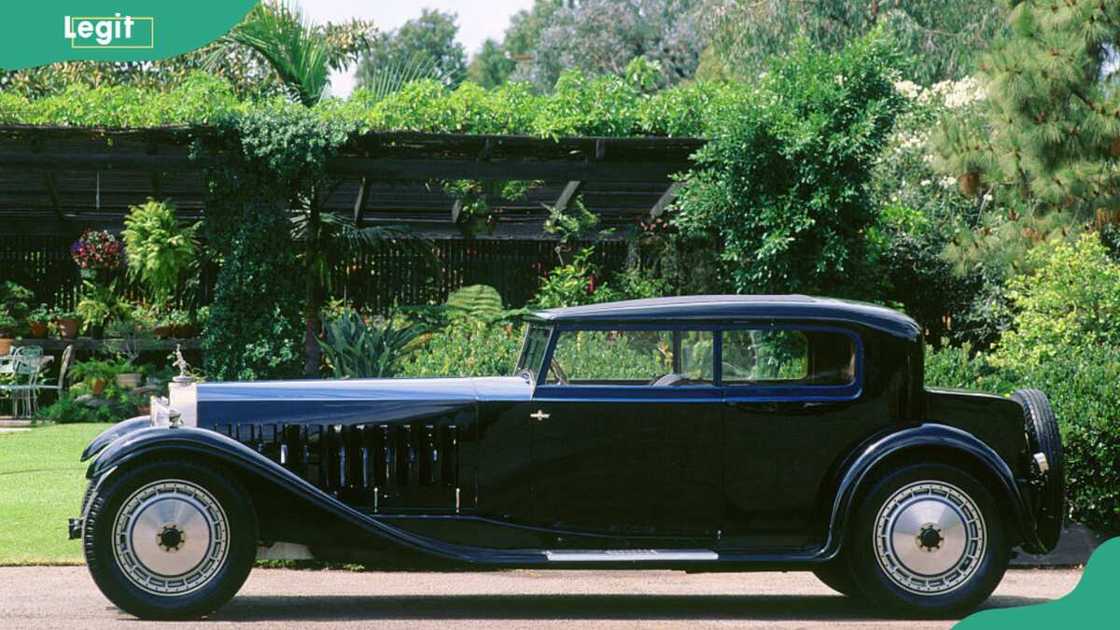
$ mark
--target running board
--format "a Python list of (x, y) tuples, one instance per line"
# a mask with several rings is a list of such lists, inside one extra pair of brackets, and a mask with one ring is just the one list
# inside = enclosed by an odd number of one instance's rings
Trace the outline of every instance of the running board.
[(622, 549), (620, 550), (568, 550), (548, 551), (544, 552), (548, 561), (553, 562), (628, 562), (633, 561), (646, 562), (715, 561), (719, 559), (719, 555), (715, 551), (701, 549), (661, 550)]

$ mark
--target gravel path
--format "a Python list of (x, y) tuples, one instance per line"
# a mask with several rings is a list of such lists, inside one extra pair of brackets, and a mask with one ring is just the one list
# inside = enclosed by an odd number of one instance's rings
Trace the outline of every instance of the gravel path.
[[(30, 630), (45, 628), (96, 630), (104, 628), (241, 627), (305, 629), (311, 627), (446, 628), (609, 628), (744, 627), (805, 628), (829, 622), (832, 627), (900, 627), (899, 620), (876, 618), (870, 610), (832, 592), (809, 573), (689, 574), (660, 571), (609, 572), (541, 571), (473, 572), (452, 573), (255, 570), (237, 598), (204, 623), (143, 624), (113, 608), (96, 588), (84, 567), (0, 567), (0, 626)], [(1082, 572), (1075, 570), (1011, 570), (987, 606), (1002, 607), (1039, 603), (1065, 595), (1075, 586)], [(907, 629), (950, 627), (950, 622), (906, 622)]]

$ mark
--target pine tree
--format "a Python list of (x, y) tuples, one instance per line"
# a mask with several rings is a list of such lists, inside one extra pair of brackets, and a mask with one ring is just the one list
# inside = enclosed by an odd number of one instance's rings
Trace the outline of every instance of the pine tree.
[(1009, 31), (996, 42), (980, 66), (988, 98), (970, 115), (944, 121), (935, 139), (941, 170), (960, 178), (963, 191), (974, 195), (980, 190), (1000, 189), (1014, 199), (1039, 208), (1069, 210), (1084, 218), (1103, 213), (1114, 219), (1120, 206), (1120, 100), (1109, 70), (1120, 56), (1120, 3), (1113, 0), (1010, 0)]

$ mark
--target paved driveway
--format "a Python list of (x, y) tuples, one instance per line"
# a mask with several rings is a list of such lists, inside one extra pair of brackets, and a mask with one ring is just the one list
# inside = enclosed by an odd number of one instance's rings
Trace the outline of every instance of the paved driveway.
[[(25, 629), (56, 628), (91, 630), (116, 627), (133, 629), (202, 626), (206, 628), (243, 627), (304, 629), (310, 627), (447, 628), (560, 628), (737, 627), (756, 626), (794, 628), (819, 626), (823, 622), (846, 627), (899, 627), (899, 621), (874, 617), (871, 611), (831, 592), (808, 573), (697, 574), (655, 571), (621, 572), (524, 571), (440, 573), (255, 570), (240, 595), (207, 622), (184, 624), (139, 624), (110, 605), (99, 593), (84, 567), (0, 567), (0, 627)], [(1069, 593), (1080, 578), (1080, 571), (1066, 570), (1010, 570), (988, 606), (1004, 607), (1043, 602)], [(950, 622), (906, 622), (907, 630), (925, 627), (949, 627)]]

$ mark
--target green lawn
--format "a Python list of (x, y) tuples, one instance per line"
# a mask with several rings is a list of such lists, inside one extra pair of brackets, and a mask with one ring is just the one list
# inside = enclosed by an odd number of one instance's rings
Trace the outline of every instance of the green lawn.
[(92, 438), (110, 425), (104, 424), (68, 424), (38, 427), (26, 432), (0, 433), (0, 566), (18, 564), (79, 564), (83, 562), (80, 542), (67, 540), (67, 518), (78, 516), (81, 498), (85, 488), (85, 464), (78, 461), (81, 451)]

